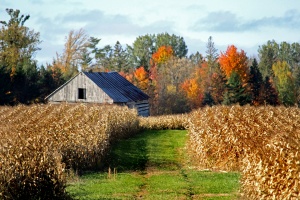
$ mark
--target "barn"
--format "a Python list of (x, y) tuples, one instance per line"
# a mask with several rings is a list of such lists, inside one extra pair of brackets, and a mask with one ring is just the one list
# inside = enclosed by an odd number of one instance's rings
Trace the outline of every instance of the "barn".
[(63, 102), (76, 103), (78, 102), (83, 103), (114, 104), (122, 105), (126, 105), (130, 108), (136, 108), (140, 116), (149, 116), (149, 96), (143, 92), (123, 77), (117, 72), (81, 72), (75, 76), (58, 88), (45, 98), (49, 103), (59, 103)]

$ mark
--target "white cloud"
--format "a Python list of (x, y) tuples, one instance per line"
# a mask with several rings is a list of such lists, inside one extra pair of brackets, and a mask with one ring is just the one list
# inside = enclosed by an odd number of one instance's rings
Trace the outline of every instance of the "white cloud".
[(242, 1), (230, 0), (226, 1), (212, 0), (208, 1), (200, 0), (178, 1), (180, 0), (168, 0), (164, 1), (158, 0), (147, 1), (133, 0), (128, 1), (120, 0), (113, 0), (109, 1), (99, 0), (84, 0), (86, 1), (72, 0), (59, 1), (57, 0), (25, 0), (19, 1), (1, 0), (0, 9), (0, 20), (5, 20), (9, 19), (4, 8), (20, 9), (22, 14), (30, 14), (30, 18), (26, 24), (32, 29), (39, 32), (43, 41), (41, 45), (42, 49), (37, 55), (37, 59), (44, 63), (48, 56), (50, 63), (55, 55), (56, 51), (61, 52), (62, 51), (65, 38), (71, 29), (78, 30), (83, 27), (90, 36), (101, 38), (100, 45), (114, 45), (118, 39), (123, 45), (127, 44), (131, 45), (135, 39), (139, 36), (147, 34), (154, 34), (166, 32), (180, 36), (184, 38), (188, 46), (189, 54), (199, 51), (200, 53), (205, 54), (205, 45), (209, 36), (212, 36), (218, 49), (224, 51), (229, 44), (233, 44), (240, 48), (250, 51), (255, 53), (254, 49), (268, 40), (274, 39), (279, 41), (299, 42), (300, 22), (300, 4), (299, 0), (287, 0), (283, 3), (282, 0), (262, 0)]

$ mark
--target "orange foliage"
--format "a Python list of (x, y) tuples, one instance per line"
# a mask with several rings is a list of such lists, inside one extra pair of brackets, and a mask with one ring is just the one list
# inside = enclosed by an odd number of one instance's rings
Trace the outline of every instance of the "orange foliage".
[(137, 68), (134, 73), (134, 76), (137, 81), (139, 88), (143, 90), (146, 90), (148, 86), (149, 81), (148, 74), (148, 73), (142, 65), (141, 67)]
[(161, 46), (152, 56), (152, 58), (153, 62), (157, 64), (164, 63), (170, 59), (173, 55), (173, 50), (171, 46)]
[(129, 73), (124, 73), (126, 72), (123, 71), (119, 72), (120, 75), (125, 78), (130, 82), (133, 83), (133, 74)]
[(192, 108), (196, 108), (201, 107), (204, 96), (204, 94), (208, 86), (209, 76), (209, 71), (207, 63), (205, 61), (200, 68), (196, 68), (193, 78), (185, 80), (185, 81), (181, 86), (181, 87), (185, 93), (188, 100), (189, 101)]
[(221, 69), (223, 70), (228, 80), (233, 71), (237, 72), (240, 76), (241, 77), (243, 82), (247, 82), (248, 78), (249, 70), (247, 64), (247, 58), (246, 53), (242, 50), (239, 52), (238, 52), (236, 47), (233, 45), (230, 46), (229, 45), (225, 53), (220, 52), (222, 53), (221, 54), (219, 58), (219, 61)]

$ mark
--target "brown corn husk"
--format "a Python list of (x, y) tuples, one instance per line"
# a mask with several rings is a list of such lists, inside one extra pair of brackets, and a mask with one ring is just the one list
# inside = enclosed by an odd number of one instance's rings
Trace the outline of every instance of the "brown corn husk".
[(64, 170), (69, 169), (78, 170), (87, 169), (99, 166), (110, 144), (118, 139), (131, 136), (139, 131), (139, 122), (136, 112), (125, 107), (76, 104), (62, 104), (60, 105), (43, 105), (8, 107), (0, 107), (0, 134), (1, 138), (0, 155), (0, 198), (3, 199), (46, 199), (57, 198), (63, 196), (65, 192), (65, 175)]
[(264, 107), (238, 106), (221, 106), (209, 107), (197, 110), (191, 113), (188, 126), (189, 132), (189, 148), (194, 160), (194, 164), (199, 168), (204, 169), (233, 171), (239, 171), (243, 174), (241, 181), (243, 198), (248, 199), (300, 199), (299, 189), (300, 177), (300, 112), (299, 108), (274, 107), (268, 106)]

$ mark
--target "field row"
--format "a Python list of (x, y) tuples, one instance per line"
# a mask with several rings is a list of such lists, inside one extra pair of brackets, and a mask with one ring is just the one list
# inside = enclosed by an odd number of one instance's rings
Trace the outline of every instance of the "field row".
[(190, 139), (189, 144), (189, 149), (194, 157), (195, 163), (199, 168), (207, 168), (213, 170), (240, 171), (242, 175), (241, 183), (244, 196), (250, 199), (300, 199), (300, 108), (275, 107), (227, 106), (217, 106), (215, 107), (208, 107), (204, 109), (195, 111), (191, 113), (188, 126)]
[(83, 170), (91, 168), (99, 167), (103, 158), (111, 143), (118, 139), (131, 136), (139, 131), (139, 122), (135, 112), (124, 107), (112, 106), (101, 106), (69, 105), (65, 104), (63, 105), (37, 105), (28, 107), (24, 106), (10, 107), (1, 107), (0, 112), (0, 134), (1, 138), (0, 157), (0, 195), (1, 199), (34, 199), (36, 194), (38, 198), (46, 199), (53, 198), (64, 198), (65, 188), (65, 180), (66, 173), (69, 169), (76, 170)]
[(201, 169), (233, 171), (239, 171), (242, 175), (241, 182), (243, 194), (250, 199), (300, 199), (300, 193), (300, 109), (281, 107), (221, 106), (208, 107), (193, 111), (191, 114), (142, 118), (137, 116), (136, 111), (117, 106), (77, 105), (64, 104), (60, 105), (43, 105), (8, 107), (0, 107), (0, 199), (26, 199), (33, 198), (40, 199), (59, 198), (66, 199), (66, 175), (70, 169), (78, 171), (101, 167), (103, 159), (112, 143), (122, 138), (129, 137), (145, 129), (188, 129), (189, 137), (187, 148), (194, 161), (194, 165)]

